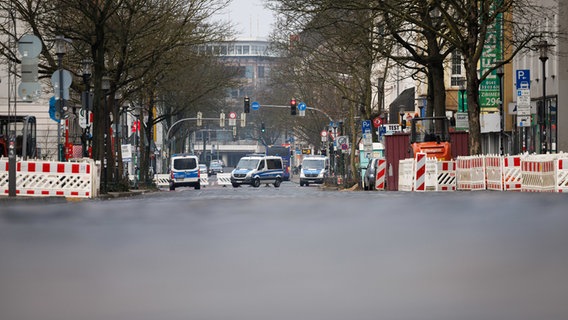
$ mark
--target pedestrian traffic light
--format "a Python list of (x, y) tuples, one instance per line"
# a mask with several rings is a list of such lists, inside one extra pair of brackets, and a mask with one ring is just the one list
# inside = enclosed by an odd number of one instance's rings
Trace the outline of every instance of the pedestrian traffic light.
[(263, 123), (261, 123), (261, 133), (265, 133), (266, 129), (265, 128), (265, 124)]
[(250, 113), (250, 98), (248, 97), (244, 97), (244, 113)]
[(296, 102), (295, 98), (292, 98), (290, 102), (290, 109), (291, 115), (296, 115), (297, 106), (297, 102)]

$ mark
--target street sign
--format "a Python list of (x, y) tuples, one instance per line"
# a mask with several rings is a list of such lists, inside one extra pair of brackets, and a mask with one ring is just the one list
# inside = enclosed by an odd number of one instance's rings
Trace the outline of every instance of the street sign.
[(251, 109), (256, 111), (260, 109), (260, 103), (255, 101), (253, 103), (252, 101), (250, 108), (251, 106)]
[(362, 132), (363, 134), (371, 132), (371, 121), (369, 120), (363, 120), (362, 123)]
[(516, 89), (519, 90), (530, 90), (530, 69), (526, 69), (522, 70), (516, 70)]
[(375, 117), (373, 120), (373, 125), (375, 128), (379, 128), (382, 123), (382, 119), (379, 117)]
[(297, 105), (299, 106), (297, 107), (299, 111), (305, 111), (307, 109), (307, 105), (303, 102), (301, 102)]
[(516, 70), (516, 79), (517, 99), (516, 103), (517, 115), (517, 126), (522, 127), (530, 127), (531, 123), (531, 108), (530, 85), (530, 70), (525, 69), (523, 70)]

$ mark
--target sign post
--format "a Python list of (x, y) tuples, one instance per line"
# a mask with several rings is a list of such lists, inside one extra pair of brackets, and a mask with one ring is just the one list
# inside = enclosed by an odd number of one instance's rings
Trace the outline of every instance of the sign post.
[(526, 151), (526, 127), (531, 127), (531, 114), (530, 81), (530, 69), (525, 69), (523, 70), (516, 70), (516, 80), (517, 102), (517, 126), (521, 127), (522, 135), (522, 152)]

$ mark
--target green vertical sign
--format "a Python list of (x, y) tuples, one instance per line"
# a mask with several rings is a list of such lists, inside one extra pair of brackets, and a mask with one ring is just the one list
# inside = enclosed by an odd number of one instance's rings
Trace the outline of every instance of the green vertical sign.
[[(502, 25), (502, 14), (499, 14), (494, 23), (489, 27), (480, 62), (480, 74), (484, 74), (488, 70), (494, 68), (496, 62), (503, 59), (503, 51), (502, 44), (503, 40)], [(493, 70), (487, 78), (481, 82), (479, 89), (480, 99), (480, 108), (482, 112), (494, 111), (498, 111), (499, 107), (500, 94), (499, 79), (497, 75), (497, 71)]]

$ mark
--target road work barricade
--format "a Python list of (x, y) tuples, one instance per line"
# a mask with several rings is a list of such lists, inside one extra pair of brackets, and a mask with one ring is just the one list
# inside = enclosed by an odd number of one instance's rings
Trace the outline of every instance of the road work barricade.
[(153, 180), (157, 187), (169, 187), (170, 175), (168, 174), (155, 174)]
[(217, 184), (220, 185), (226, 186), (227, 185), (232, 185), (231, 182), (230, 177), (231, 179), (231, 173), (217, 173)]
[(456, 161), (457, 190), (473, 191), (478, 190), (486, 190), (486, 185), (484, 159), (484, 156), (469, 156), (465, 157), (458, 157)]
[(503, 164), (503, 189), (506, 191), (521, 191), (522, 185), (521, 162), (523, 156), (519, 155), (514, 156), (508, 156), (504, 157)]
[(415, 163), (414, 159), (409, 158), (405, 159), (399, 160), (399, 168), (398, 191), (413, 191), (414, 181), (413, 177), (414, 173), (414, 163)]
[[(83, 159), (78, 162), (69, 162), (39, 161), (35, 160), (21, 161), (16, 161), (16, 196), (47, 197), (92, 198), (98, 195), (98, 184), (94, 182), (98, 176), (97, 169), (95, 162), (91, 159)], [(9, 163), (7, 158), (0, 160), (0, 193), (4, 195), (9, 195)]]
[(568, 192), (568, 158), (559, 158), (561, 159), (557, 159), (557, 164), (556, 168), (557, 172), (556, 175), (557, 179), (556, 184), (556, 192)]
[(200, 186), (205, 187), (209, 185), (209, 179), (208, 175), (200, 175)]
[(496, 155), (489, 155), (484, 157), (484, 161), (486, 178), (486, 189), (491, 190), (502, 191), (504, 188), (503, 183), (504, 179), (503, 170), (503, 157)]
[(419, 153), (415, 159), (404, 159), (399, 161), (399, 191), (456, 191), (456, 167), (454, 161), (439, 161), (434, 158), (427, 158), (425, 153)]
[(437, 170), (436, 174), (437, 178), (437, 186), (436, 191), (456, 191), (456, 165), (455, 161), (437, 161)]
[(375, 179), (375, 190), (383, 190), (385, 189), (386, 169), (386, 159), (382, 158), (378, 159), (377, 171)]
[(556, 158), (554, 155), (530, 155), (521, 161), (522, 179), (522, 191), (527, 192), (555, 192), (556, 186), (556, 178), (555, 176), (556, 172), (555, 168)]

